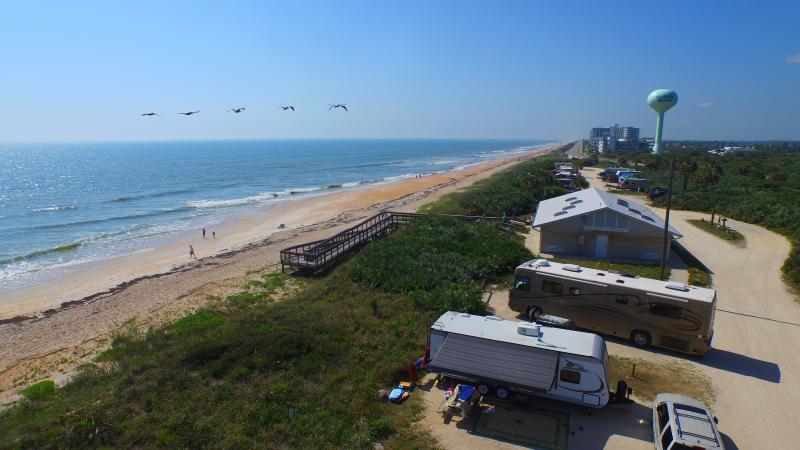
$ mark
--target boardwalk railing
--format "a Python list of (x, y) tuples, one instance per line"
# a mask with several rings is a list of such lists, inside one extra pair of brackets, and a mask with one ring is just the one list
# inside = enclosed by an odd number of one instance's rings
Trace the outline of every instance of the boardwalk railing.
[[(338, 260), (354, 250), (379, 237), (383, 236), (396, 229), (401, 225), (407, 224), (420, 217), (426, 216), (427, 214), (384, 211), (338, 233), (327, 239), (300, 244), (281, 249), (280, 258), (282, 269), (286, 267), (311, 271), (315, 273), (324, 271), (331, 267)], [(459, 216), (451, 215), (445, 217), (452, 217), (475, 221), (500, 221), (500, 217), (470, 216)], [(508, 221), (514, 224), (522, 224), (514, 221)]]

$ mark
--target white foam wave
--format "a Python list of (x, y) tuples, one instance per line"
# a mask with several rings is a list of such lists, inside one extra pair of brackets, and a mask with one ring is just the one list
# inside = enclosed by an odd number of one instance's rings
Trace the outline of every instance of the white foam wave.
[(187, 201), (186, 206), (194, 208), (202, 208), (225, 207), (240, 206), (250, 204), (266, 203), (289, 196), (317, 191), (323, 189), (322, 187), (310, 187), (306, 188), (296, 188), (273, 192), (265, 192), (257, 195), (239, 198), (229, 199), (205, 200)]

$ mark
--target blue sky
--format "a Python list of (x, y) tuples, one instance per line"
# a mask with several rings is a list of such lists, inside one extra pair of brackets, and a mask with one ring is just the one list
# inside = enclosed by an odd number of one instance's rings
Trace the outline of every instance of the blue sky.
[[(0, 19), (0, 141), (199, 139), (216, 138), (411, 137), (571, 138), (584, 136), (589, 127), (617, 123), (642, 127), (642, 135), (653, 135), (656, 117), (644, 100), (652, 88), (675, 88), (680, 99), (665, 121), (665, 139), (800, 139), (800, 35), (797, 31), (800, 2), (611, 2), (463, 1), (370, 1), (268, 2), (264, 1), (4, 2)], [(351, 112), (327, 111), (326, 103), (348, 102)], [(142, 119), (138, 114), (153, 111), (163, 114), (159, 119)], [(248, 111), (235, 116), (226, 109), (244, 105)], [(198, 116), (182, 117), (175, 112), (200, 109)], [(282, 104), (295, 105), (295, 113), (279, 111)]]

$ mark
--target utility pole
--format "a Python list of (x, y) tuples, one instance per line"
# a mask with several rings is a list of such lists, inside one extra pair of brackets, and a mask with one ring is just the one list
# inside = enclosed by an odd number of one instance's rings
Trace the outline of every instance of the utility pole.
[(660, 273), (659, 279), (663, 281), (665, 278), (665, 268), (670, 241), (669, 230), (669, 223), (671, 204), (673, 180), (675, 165), (675, 157), (673, 153), (670, 165), (670, 172), (667, 197), (665, 220), (662, 252), (661, 256)]

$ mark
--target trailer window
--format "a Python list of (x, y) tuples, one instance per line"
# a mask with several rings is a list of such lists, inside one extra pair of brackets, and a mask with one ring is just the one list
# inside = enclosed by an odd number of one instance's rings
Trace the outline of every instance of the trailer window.
[(616, 298), (616, 303), (625, 305), (628, 304), (628, 297), (625, 295), (617, 295)]
[(521, 291), (530, 292), (531, 281), (530, 277), (520, 276), (516, 276), (514, 282), (514, 289)]
[(671, 319), (679, 319), (681, 316), (681, 312), (680, 308), (675, 307), (661, 304), (650, 304), (650, 313), (654, 315)]
[(563, 284), (555, 282), (548, 280), (542, 280), (541, 290), (546, 293), (555, 294), (563, 294)]
[(661, 441), (663, 450), (664, 449), (669, 449), (670, 444), (672, 443), (673, 437), (671, 430), (671, 427), (668, 426), (664, 432)]
[(656, 408), (658, 423), (658, 428), (659, 432), (663, 430), (665, 426), (668, 422), (669, 417), (668, 416), (668, 409), (666, 403), (660, 403)]
[(559, 377), (560, 381), (576, 384), (580, 383), (581, 376), (580, 372), (566, 369), (561, 369)]
[(580, 295), (581, 293), (581, 289), (573, 287), (570, 287), (569, 290), (570, 295)]

